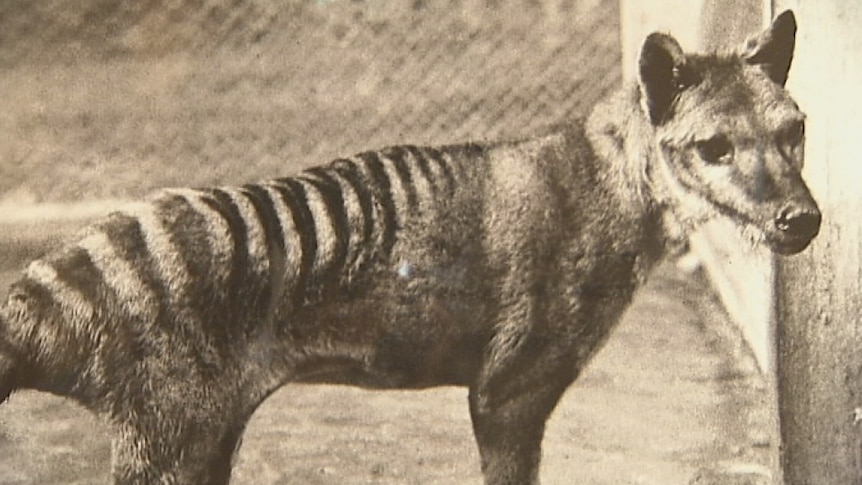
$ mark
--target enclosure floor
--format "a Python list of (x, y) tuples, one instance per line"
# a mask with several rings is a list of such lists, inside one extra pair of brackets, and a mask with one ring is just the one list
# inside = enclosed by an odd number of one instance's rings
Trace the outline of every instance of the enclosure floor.
[[(766, 386), (729, 328), (726, 317), (699, 274), (687, 275), (665, 264), (652, 279), (607, 345), (566, 395), (548, 423), (541, 476), (544, 484), (618, 485), (622, 484), (761, 483), (757, 476), (769, 473), (769, 458), (774, 446)], [(234, 484), (481, 484), (477, 452), (472, 440), (464, 388), (447, 388), (416, 392), (374, 392), (345, 387), (297, 385), (285, 387), (263, 404), (248, 427), (234, 473)], [(0, 484), (87, 484), (108, 482), (110, 452), (107, 428), (72, 402), (33, 392), (20, 392), (0, 409)], [(712, 470), (747, 480), (737, 482), (714, 478)], [(7, 272), (2, 277), (4, 286), (11, 280)]]

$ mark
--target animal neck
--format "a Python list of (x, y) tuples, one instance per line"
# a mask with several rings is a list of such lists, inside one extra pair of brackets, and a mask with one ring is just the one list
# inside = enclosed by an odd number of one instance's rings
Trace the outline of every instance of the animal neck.
[(596, 154), (604, 165), (601, 178), (610, 191), (614, 193), (622, 209), (647, 221), (655, 221), (655, 233), (650, 237), (666, 247), (677, 245), (685, 240), (687, 229), (676, 217), (672, 201), (661, 187), (661, 181), (655, 172), (661, 155), (655, 139), (654, 129), (641, 106), (640, 88), (632, 82), (597, 104), (587, 119), (586, 132)]

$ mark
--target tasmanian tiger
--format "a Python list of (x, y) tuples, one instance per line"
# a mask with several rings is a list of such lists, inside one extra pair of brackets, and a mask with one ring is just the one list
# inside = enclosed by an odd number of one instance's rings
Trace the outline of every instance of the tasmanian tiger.
[(0, 398), (25, 387), (71, 397), (110, 422), (114, 430), (112, 474), (116, 484), (228, 484), (231, 456), (250, 416), (266, 397), (287, 382), (341, 383), (381, 389), (458, 385), (469, 387), (469, 409), (487, 485), (537, 484), (544, 424), (561, 396), (605, 340), (654, 263), (698, 224), (719, 214), (731, 218), (752, 238), (784, 255), (802, 251), (819, 231), (820, 213), (800, 175), (803, 156), (804, 116), (783, 87), (790, 66), (796, 29), (794, 16), (789, 11), (735, 53), (686, 55), (671, 36), (652, 33), (640, 50), (638, 79), (596, 107), (588, 119), (533, 138), (515, 142), (426, 147), (402, 146), (367, 152), (285, 178), (240, 187), (163, 190), (136, 211), (115, 213), (87, 230), (78, 240), (31, 263), (11, 290), (0, 314)]

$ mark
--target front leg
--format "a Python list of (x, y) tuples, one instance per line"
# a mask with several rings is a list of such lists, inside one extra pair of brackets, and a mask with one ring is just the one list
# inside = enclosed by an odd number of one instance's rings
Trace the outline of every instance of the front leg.
[(525, 369), (524, 375), (534, 379), (535, 386), (526, 386), (516, 390), (503, 387), (490, 388), (482, 384), (471, 388), (469, 396), (471, 415), (475, 437), (479, 448), (483, 473), (486, 485), (537, 485), (539, 481), (538, 473), (541, 456), (541, 447), (546, 421), (573, 377), (561, 378), (569, 372), (555, 372), (553, 377), (542, 367), (550, 362), (535, 362), (539, 368)]
[[(498, 329), (487, 350), (486, 359), (478, 380), (470, 389), (469, 398), (472, 423), (480, 453), (483, 473), (486, 485), (537, 485), (542, 442), (546, 421), (567, 387), (577, 378), (578, 362), (569, 352), (569, 338), (562, 332), (534, 319), (517, 321), (507, 319)], [(526, 302), (514, 312), (522, 317), (531, 313), (524, 308), (533, 306)], [(515, 314), (509, 314), (506, 318), (514, 318)]]
[[(535, 396), (522, 395), (499, 406), (486, 407), (481, 404), (482, 399), (476, 391), (471, 390), (469, 398), (472, 422), (475, 436), (480, 452), (482, 471), (486, 485), (539, 485), (538, 473), (541, 456), (541, 444), (544, 433), (545, 422), (550, 412), (544, 410), (547, 406), (547, 402), (536, 402)], [(544, 400), (557, 401), (559, 397), (545, 396)]]

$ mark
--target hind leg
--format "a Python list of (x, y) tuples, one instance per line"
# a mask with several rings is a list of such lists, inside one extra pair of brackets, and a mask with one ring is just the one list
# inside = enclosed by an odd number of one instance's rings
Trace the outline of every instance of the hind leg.
[(161, 413), (164, 418), (155, 426), (148, 426), (140, 422), (124, 422), (116, 426), (117, 434), (112, 444), (113, 464), (113, 484), (132, 485), (169, 484), (174, 485), (225, 485), (229, 483), (234, 456), (249, 416), (227, 420), (222, 416), (214, 416), (210, 419), (184, 419), (180, 413), (169, 418)]

